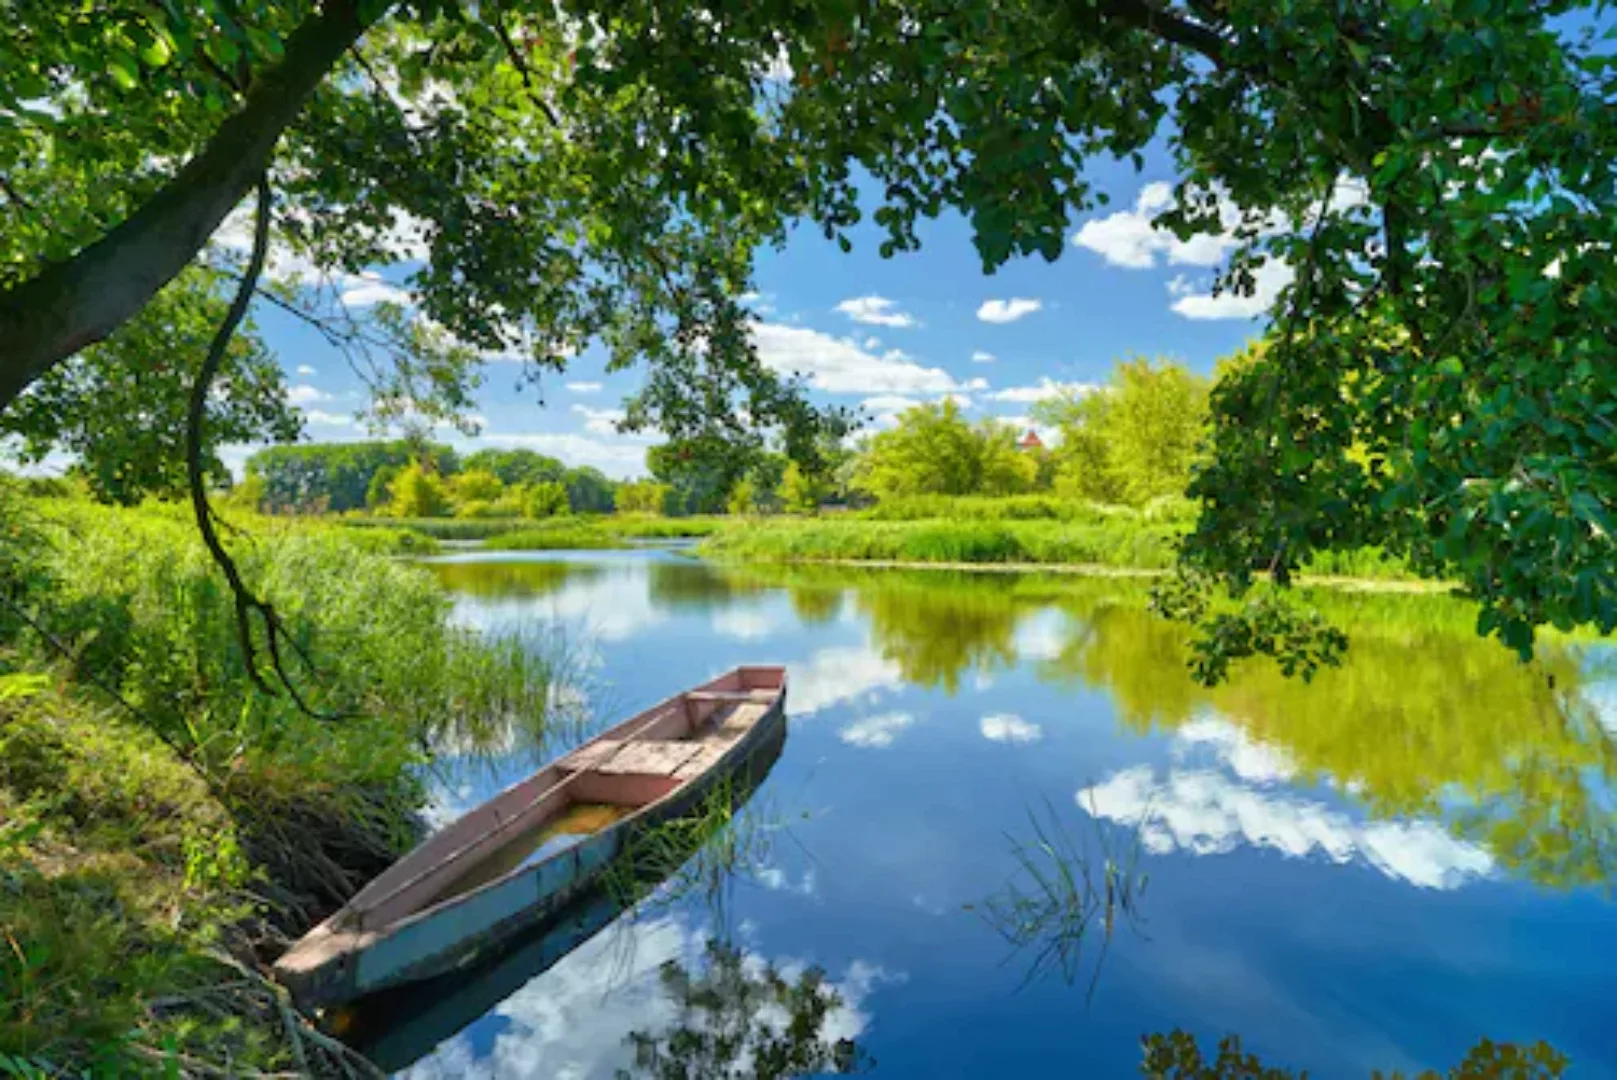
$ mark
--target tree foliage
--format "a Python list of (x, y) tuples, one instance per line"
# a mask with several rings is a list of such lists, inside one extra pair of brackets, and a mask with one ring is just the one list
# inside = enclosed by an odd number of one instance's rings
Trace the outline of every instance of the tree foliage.
[(450, 513), (451, 506), (442, 479), (418, 463), (413, 462), (401, 470), (390, 485), (390, 507), (394, 515), (403, 518), (424, 518), (446, 516)]
[[(173, 281), (138, 315), (106, 340), (50, 371), (0, 416), (0, 433), (16, 436), (21, 460), (38, 464), (54, 451), (70, 453), (94, 496), (104, 501), (132, 504), (149, 495), (174, 497), (185, 490), (183, 436), (188, 387), (202, 361), (206, 346), (227, 306), (217, 291), (218, 275), (194, 270)], [(204, 431), (207, 475), (216, 483), (228, 484), (231, 476), (216, 453), (221, 445), (295, 439), (302, 431), (301, 415), (286, 403), (283, 373), (250, 325), (229, 346), (209, 402)]]
[[(0, 29), (0, 405), (131, 318), (185, 265), (267, 166), (282, 200), (280, 246), (325, 271), (345, 272), (425, 254), (409, 283), (424, 322), (375, 328), (382, 341), (403, 341), (377, 382), (397, 407), (411, 386), (454, 412), (486, 355), (515, 353), (547, 372), (591, 339), (604, 344), (612, 369), (643, 368), (627, 425), (746, 446), (758, 426), (780, 426), (784, 449), (802, 457), (838, 419), (815, 410), (752, 351), (743, 307), (754, 252), (803, 218), (846, 247), (868, 214), (884, 254), (918, 247), (917, 223), (952, 208), (967, 217), (985, 270), (1027, 253), (1058, 258), (1074, 217), (1100, 205), (1086, 165), (1166, 144), (1180, 180), (1159, 224), (1233, 249), (1219, 287), (1245, 293), (1287, 277), (1265, 358), (1215, 395), (1211, 462), (1196, 484), (1206, 510), (1187, 562), (1241, 591), (1257, 565), (1281, 578), (1315, 549), (1377, 542), (1466, 587), (1483, 605), (1479, 628), (1526, 652), (1538, 624), (1617, 626), (1617, 580), (1611, 555), (1617, 392), (1607, 313), (1616, 282), (1617, 61), (1567, 24), (1600, 5), (1544, 0), (1372, 4), (1098, 0), (755, 4), (670, 13), (659, 3), (490, 6), (278, 3), (241, 10), (202, 3), (81, 5), (21, 0)], [(438, 327), (448, 348), (413, 352)]]
[(1055, 453), (1055, 484), (1059, 492), (1097, 501), (1140, 505), (1157, 498), (1184, 494), (1208, 427), (1208, 383), (1178, 362), (1140, 358), (1117, 363), (1106, 386), (1083, 395), (1072, 391), (1034, 405), (1034, 418), (1061, 430), (1060, 446)]
[(859, 461), (857, 484), (863, 489), (881, 499), (913, 495), (1014, 494), (1031, 490), (1037, 475), (1037, 460), (1017, 447), (1015, 429), (993, 420), (971, 425), (952, 399), (940, 403), (919, 405), (901, 414), (896, 428), (872, 436)]

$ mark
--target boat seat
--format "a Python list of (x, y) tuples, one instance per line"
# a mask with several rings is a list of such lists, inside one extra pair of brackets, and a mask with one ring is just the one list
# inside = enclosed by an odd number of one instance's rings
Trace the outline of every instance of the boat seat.
[(616, 753), (591, 767), (592, 771), (603, 774), (635, 774), (661, 776), (671, 776), (701, 750), (698, 744), (682, 741), (632, 741), (621, 746)]
[(621, 740), (602, 740), (582, 747), (558, 761), (558, 767), (567, 771), (576, 772), (595, 768), (612, 758), (626, 743)]
[(697, 743), (697, 753), (677, 769), (673, 774), (676, 779), (684, 780), (696, 776), (718, 762), (728, 748), (728, 743), (713, 743)]

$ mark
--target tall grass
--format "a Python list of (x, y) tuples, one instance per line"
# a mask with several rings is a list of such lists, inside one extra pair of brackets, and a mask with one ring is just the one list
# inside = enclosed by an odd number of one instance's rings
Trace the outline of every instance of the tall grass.
[(533, 523), (529, 520), (517, 518), (496, 519), (470, 518), (383, 518), (345, 517), (331, 519), (346, 527), (356, 530), (400, 530), (440, 540), (480, 540), (530, 527)]
[(492, 537), (484, 545), (491, 550), (556, 550), (579, 549), (610, 549), (625, 546), (618, 537), (596, 522), (587, 519), (566, 517)]
[(1013, 957), (1031, 954), (1024, 985), (1048, 973), (1058, 973), (1071, 985), (1084, 967), (1085, 945), (1099, 936), (1098, 951), (1086, 995), (1091, 999), (1120, 917), (1137, 930), (1140, 922), (1139, 906), (1149, 883), (1149, 876), (1139, 870), (1140, 844), (1137, 834), (1127, 849), (1115, 848), (1106, 830), (1091, 811), (1096, 834), (1093, 845), (1076, 836), (1047, 802), (1044, 819), (1029, 811), (1032, 840), (1012, 840), (1012, 855), (1018, 869), (1001, 892), (981, 904), (981, 916), (1013, 947)]
[(1194, 505), (1185, 499), (1159, 500), (1143, 508), (1107, 505), (1046, 495), (1033, 494), (1010, 496), (954, 496), (936, 495), (912, 496), (885, 500), (859, 514), (866, 519), (880, 521), (948, 520), (957, 521), (1020, 521), (1043, 520), (1095, 524), (1119, 518), (1155, 522), (1191, 522), (1195, 516)]
[(397, 545), (382, 532), (369, 539), (329, 525), (282, 522), (229, 539), (247, 581), (274, 604), (297, 647), (287, 650), (288, 674), (321, 715), (303, 714), (286, 694), (255, 691), (236, 634), (233, 601), (180, 508), (117, 510), (64, 500), (24, 500), (0, 490), (0, 871), (0, 1045), (56, 1069), (138, 1075), (177, 1060), (179, 1070), (307, 1069), (323, 1037), (284, 1010), (284, 998), (234, 969), (230, 955), (249, 952), (247, 934), (296, 934), (414, 842), (425, 794), (422, 774), (435, 743), (484, 730), (502, 734), (509, 717), (544, 724), (551, 673), (544, 659), (508, 642), (489, 642), (450, 622), (450, 604), (428, 571), (375, 552)]
[(787, 561), (842, 560), (956, 564), (1078, 564), (1155, 569), (1171, 567), (1180, 527), (1119, 518), (1088, 522), (1032, 520), (975, 521), (818, 519), (778, 521), (728, 529), (709, 538), (701, 547), (701, 553), (719, 558)]

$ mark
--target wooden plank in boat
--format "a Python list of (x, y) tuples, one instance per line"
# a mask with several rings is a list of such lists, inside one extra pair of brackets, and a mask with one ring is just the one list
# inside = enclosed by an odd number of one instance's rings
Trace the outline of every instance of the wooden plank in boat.
[(620, 740), (601, 739), (583, 746), (566, 757), (559, 763), (562, 768), (573, 771), (580, 771), (596, 768), (606, 763), (626, 744)]
[(697, 753), (677, 769), (673, 774), (676, 779), (685, 780), (697, 776), (717, 764), (729, 747), (729, 743), (714, 743), (710, 742), (697, 744)]
[(681, 741), (628, 742), (608, 759), (593, 767), (593, 771), (606, 774), (635, 774), (671, 776), (700, 750), (697, 744)]

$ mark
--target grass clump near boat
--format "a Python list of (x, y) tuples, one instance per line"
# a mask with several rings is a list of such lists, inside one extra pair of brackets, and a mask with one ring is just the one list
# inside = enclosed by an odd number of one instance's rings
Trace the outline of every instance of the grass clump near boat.
[(231, 541), (247, 582), (274, 604), (289, 633), (288, 673), (318, 715), (306, 715), (284, 692), (266, 695), (253, 688), (236, 638), (232, 598), (179, 507), (112, 509), (69, 500), (30, 500), (5, 485), (0, 488), (0, 1041), (12, 1072), (207, 1075), (336, 1070), (347, 1053), (300, 1017), (258, 967), (417, 839), (431, 746), (490, 717), (544, 717), (550, 670), (515, 642), (486, 641), (449, 621), (449, 604), (426, 570), (379, 553), (346, 529), (291, 524)]

